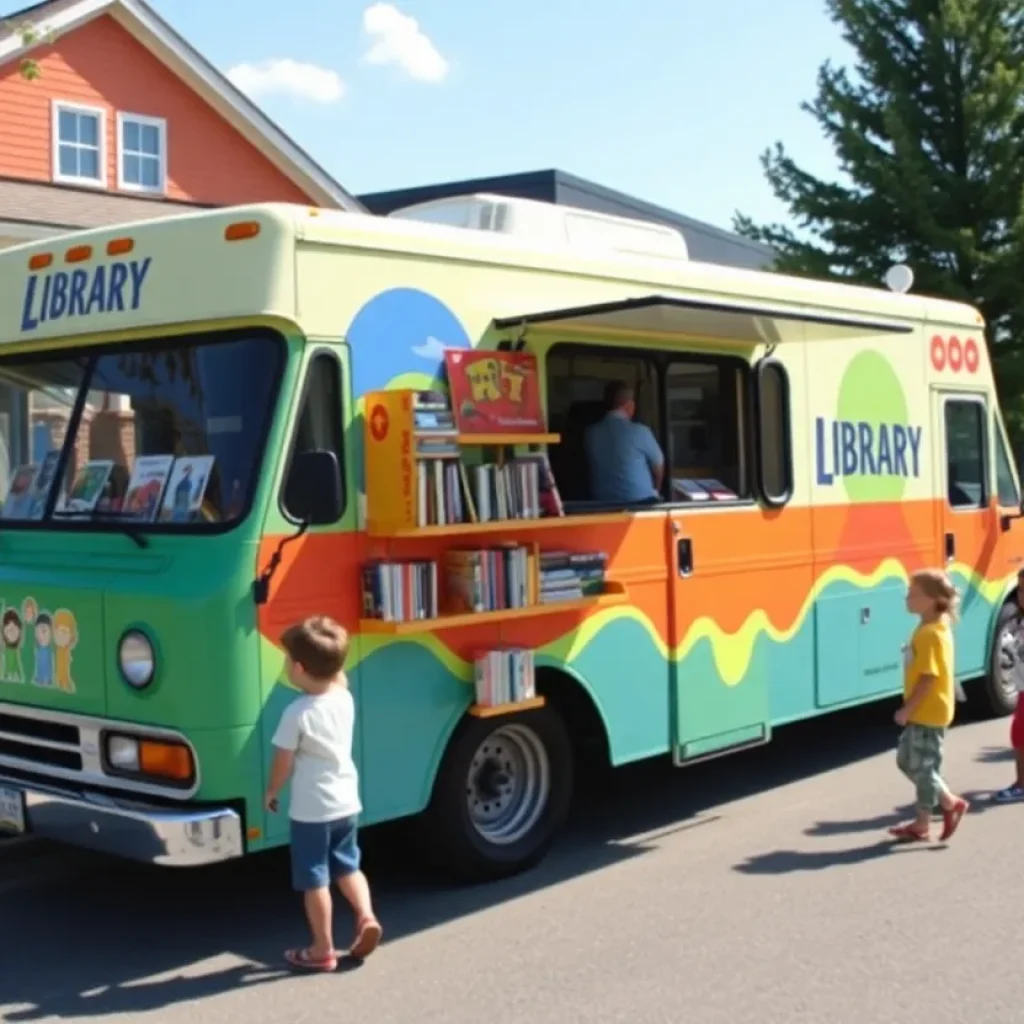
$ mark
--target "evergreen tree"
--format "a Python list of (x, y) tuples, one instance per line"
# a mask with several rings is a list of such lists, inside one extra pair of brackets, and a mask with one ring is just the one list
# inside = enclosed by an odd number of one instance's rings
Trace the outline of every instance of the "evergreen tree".
[(1024, 436), (1024, 0), (826, 0), (828, 10), (856, 55), (850, 69), (827, 63), (820, 69), (816, 99), (804, 105), (835, 148), (841, 171), (841, 180), (823, 181), (800, 168), (780, 143), (762, 155), (764, 170), (775, 195), (788, 206), (798, 230), (778, 225), (759, 226), (737, 214), (737, 231), (775, 247), (780, 271), (880, 285), (887, 267), (905, 261), (915, 271), (915, 291), (973, 303), (983, 313), (1005, 403), (1013, 407), (1014, 434)]

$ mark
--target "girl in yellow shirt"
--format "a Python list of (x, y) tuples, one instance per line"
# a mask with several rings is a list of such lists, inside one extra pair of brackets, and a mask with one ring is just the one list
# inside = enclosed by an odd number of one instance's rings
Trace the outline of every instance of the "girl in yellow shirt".
[(904, 687), (904, 703), (895, 716), (896, 723), (903, 727), (897, 754), (898, 767), (916, 787), (916, 817), (913, 822), (893, 828), (889, 832), (900, 841), (929, 841), (931, 821), (936, 804), (942, 808), (943, 826), (940, 841), (952, 838), (968, 808), (968, 801), (950, 792), (941, 775), (945, 734), (954, 717), (955, 695), (953, 643), (951, 621), (957, 617), (958, 595), (948, 575), (940, 570), (924, 570), (912, 575), (906, 601), (908, 610), (921, 618), (907, 648)]

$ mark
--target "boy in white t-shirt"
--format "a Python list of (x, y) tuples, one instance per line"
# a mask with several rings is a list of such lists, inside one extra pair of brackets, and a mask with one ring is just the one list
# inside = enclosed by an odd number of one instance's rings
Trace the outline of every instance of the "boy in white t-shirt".
[(376, 949), (383, 931), (373, 912), (368, 882), (361, 869), (356, 825), (361, 808), (357, 772), (352, 755), (355, 708), (343, 669), (348, 647), (347, 632), (329, 617), (317, 615), (287, 629), (280, 640), (287, 654), (286, 669), (290, 682), (304, 693), (286, 708), (272, 742), (275, 749), (265, 800), (268, 811), (277, 812), (279, 794), (290, 779), (291, 860), (294, 889), (303, 893), (305, 909), (312, 934), (311, 946), (286, 952), (288, 963), (305, 970), (331, 971), (337, 968), (338, 953), (333, 944), (331, 882), (335, 882), (356, 915), (356, 936), (348, 954), (361, 960)]

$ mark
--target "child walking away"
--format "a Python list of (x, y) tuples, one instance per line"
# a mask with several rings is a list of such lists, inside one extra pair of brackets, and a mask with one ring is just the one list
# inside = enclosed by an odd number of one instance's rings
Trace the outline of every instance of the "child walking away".
[(945, 841), (953, 836), (968, 808), (967, 801), (949, 791), (941, 775), (945, 734), (954, 717), (954, 664), (951, 620), (955, 618), (958, 600), (956, 591), (947, 574), (940, 570), (926, 570), (913, 574), (907, 596), (907, 610), (921, 618), (907, 649), (903, 705), (894, 718), (903, 729), (898, 746), (897, 763), (901, 771), (914, 783), (916, 790), (916, 818), (913, 822), (890, 829), (891, 835), (904, 842), (929, 841), (932, 815), (937, 804), (942, 808), (943, 824), (940, 840)]
[(286, 958), (294, 967), (315, 971), (333, 971), (339, 959), (333, 943), (331, 881), (335, 883), (356, 914), (356, 935), (348, 955), (361, 960), (374, 951), (383, 933), (373, 911), (367, 879), (360, 869), (360, 852), (357, 840), (357, 817), (361, 810), (357, 773), (352, 755), (355, 708), (343, 669), (349, 643), (346, 631), (329, 617), (317, 616), (292, 626), (282, 636), (288, 680), (303, 693), (286, 708), (272, 742), (275, 749), (265, 800), (268, 811), (277, 812), (279, 792), (291, 779), (291, 863), (294, 889), (302, 893), (313, 942), (306, 948), (287, 951)]
[(1013, 638), (1011, 651), (1005, 653), (1011, 654), (1013, 675), (1018, 693), (1017, 706), (1010, 726), (1010, 743), (1015, 755), (1016, 767), (1016, 779), (1013, 784), (995, 793), (993, 799), (1000, 803), (1009, 803), (1024, 800), (1024, 568), (1018, 573), (1017, 605), (1016, 616), (1012, 623)]

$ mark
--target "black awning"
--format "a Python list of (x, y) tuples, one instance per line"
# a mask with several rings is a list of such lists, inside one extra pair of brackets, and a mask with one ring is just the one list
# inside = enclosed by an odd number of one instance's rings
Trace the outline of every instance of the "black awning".
[(495, 328), (504, 329), (535, 327), (596, 333), (615, 332), (662, 337), (672, 335), (736, 343), (745, 346), (764, 344), (769, 345), (798, 341), (821, 341), (851, 339), (886, 334), (907, 334), (913, 332), (913, 325), (897, 321), (886, 322), (806, 309), (779, 309), (763, 306), (740, 306), (654, 295), (613, 302), (505, 317), (494, 321)]

